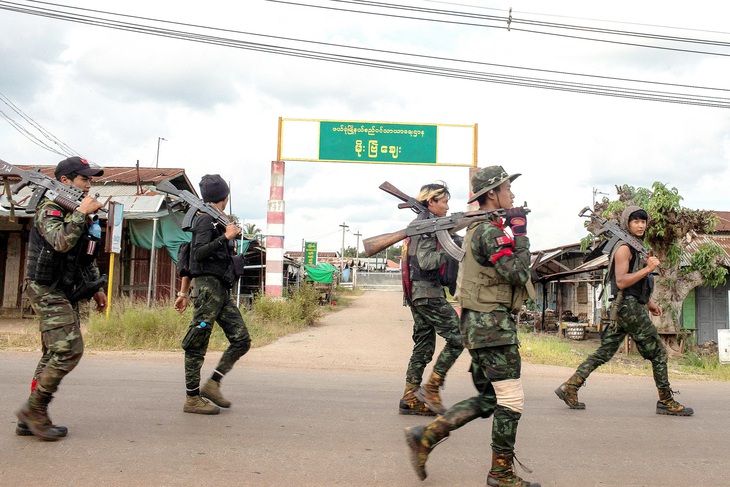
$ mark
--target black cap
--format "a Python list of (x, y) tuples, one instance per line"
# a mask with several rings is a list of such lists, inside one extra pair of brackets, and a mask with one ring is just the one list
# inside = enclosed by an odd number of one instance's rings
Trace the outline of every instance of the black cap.
[(200, 182), (200, 188), (203, 201), (216, 203), (224, 200), (229, 194), (229, 188), (227, 184), (220, 175), (216, 174), (211, 175), (204, 175)]
[(88, 161), (78, 156), (73, 157), (70, 157), (58, 163), (54, 172), (56, 179), (60, 180), (61, 176), (66, 176), (72, 173), (76, 173), (88, 177), (95, 177), (102, 176), (105, 171), (97, 166), (91, 166)]

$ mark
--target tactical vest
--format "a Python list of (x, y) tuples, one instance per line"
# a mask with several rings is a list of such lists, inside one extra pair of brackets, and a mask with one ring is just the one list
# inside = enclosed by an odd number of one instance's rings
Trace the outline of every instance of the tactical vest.
[[(440, 270), (436, 269), (427, 271), (422, 269), (418, 263), (417, 253), (417, 249), (420, 238), (433, 238), (425, 235), (421, 236), (417, 235), (417, 236), (412, 237), (409, 248), (408, 261), (411, 281), (430, 281), (435, 283), (439, 283), (439, 276)], [(439, 247), (437, 243), (437, 249)]]
[(456, 297), (461, 307), (467, 309), (485, 313), (491, 312), (503, 306), (514, 313), (520, 310), (528, 294), (527, 287), (532, 288), (532, 284), (529, 280), (529, 286), (514, 286), (497, 272), (493, 265), (484, 266), (474, 258), (470, 245), (479, 222), (469, 227), (464, 242), (465, 255), (459, 268), (457, 279), (457, 290)]
[[(99, 255), (101, 248), (100, 239), (90, 236), (88, 230), (88, 223), (84, 223), (81, 235), (72, 249), (66, 253), (57, 252), (53, 247), (40, 233), (35, 223), (30, 232), (26, 268), (26, 277), (42, 285), (50, 285), (61, 281), (62, 287), (66, 289), (79, 284), (82, 279), (81, 271), (89, 267)], [(36, 211), (44, 211), (41, 204)]]
[[(651, 297), (654, 286), (654, 279), (652, 275), (649, 275), (628, 287), (623, 289), (623, 297), (628, 295), (636, 297), (639, 303), (646, 304)], [(613, 298), (616, 299), (620, 290), (616, 282), (615, 267), (615, 262), (613, 262), (613, 256), (621, 245), (618, 245), (613, 251), (611, 258), (610, 275), (610, 281)], [(631, 254), (631, 259), (629, 263), (629, 272), (632, 273), (638, 272), (642, 266), (637, 251), (629, 246)]]
[(44, 239), (38, 230), (34, 225), (31, 229), (29, 237), (29, 244), (26, 265), (26, 278), (37, 282), (42, 285), (49, 285), (59, 280), (62, 276), (65, 257), (61, 254), (55, 251), (51, 245)]

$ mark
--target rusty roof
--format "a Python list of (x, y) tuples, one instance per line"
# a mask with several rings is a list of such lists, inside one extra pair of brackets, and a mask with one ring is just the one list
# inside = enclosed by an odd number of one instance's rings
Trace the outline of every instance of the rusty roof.
[[(123, 184), (127, 185), (132, 184), (137, 184), (138, 180), (142, 184), (153, 184), (162, 180), (170, 178), (174, 178), (184, 174), (184, 169), (180, 168), (117, 167), (102, 167), (105, 175), (93, 178), (95, 185), (99, 185), (111, 183)], [(55, 178), (54, 174), (55, 166), (41, 166), (17, 165), (18, 168), (25, 170), (31, 170), (40, 169), (40, 172), (52, 178)]]
[(730, 232), (730, 211), (715, 211), (716, 215), (718, 216), (719, 220), (717, 227), (715, 228), (715, 232)]

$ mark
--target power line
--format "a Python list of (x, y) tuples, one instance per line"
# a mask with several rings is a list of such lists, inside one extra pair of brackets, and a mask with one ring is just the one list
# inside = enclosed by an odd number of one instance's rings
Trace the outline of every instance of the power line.
[[(33, 7), (20, 7), (17, 3), (0, 1), (0, 8), (32, 15), (132, 32), (267, 53), (284, 55), (308, 59), (442, 77), (605, 96), (711, 107), (730, 108), (730, 98), (714, 96), (715, 93), (729, 93), (726, 89), (597, 76), (577, 73), (562, 72), (430, 56), (340, 45), (210, 27), (200, 25), (160, 20), (89, 9), (63, 6), (72, 12)], [(554, 74), (571, 77), (607, 80), (652, 87), (657, 86), (697, 90), (713, 94), (661, 91), (650, 89), (594, 84), (573, 81), (528, 77), (425, 64), (413, 62), (420, 59), (435, 60), (471, 66), (486, 66)], [(305, 45), (323, 46), (357, 52), (369, 52), (369, 57), (341, 54), (283, 45), (268, 44), (161, 27), (73, 13), (73, 10), (124, 18), (151, 21), (158, 24), (182, 26), (189, 28), (214, 31)], [(407, 60), (401, 61), (372, 57), (384, 54)], [(45, 2), (33, 2), (56, 6)]]
[[(730, 56), (730, 53), (722, 53), (681, 48), (660, 46), (624, 41), (614, 41), (605, 39), (520, 28), (519, 24), (552, 29), (560, 29), (618, 36), (631, 37), (681, 43), (708, 45), (718, 47), (730, 47), (730, 42), (716, 41), (705, 39), (689, 38), (594, 27), (538, 21), (516, 17), (512, 11), (507, 15), (487, 15), (469, 12), (428, 8), (380, 2), (369, 0), (327, 0), (331, 3), (348, 4), (400, 12), (404, 11), (435, 15), (435, 18), (427, 17), (415, 17), (399, 13), (395, 14), (384, 13), (372, 10), (358, 10), (351, 8), (339, 8), (290, 0), (264, 0), (270, 2), (322, 9), (411, 20), (416, 20), (485, 28), (494, 28), (582, 40), (680, 52), (699, 54), (723, 56)], [(493, 25), (463, 21), (445, 20), (452, 17), (457, 18), (473, 19), (498, 23)]]
[(34, 129), (38, 132), (48, 141), (53, 145), (50, 145), (35, 135), (6, 113), (0, 110), (0, 114), (11, 126), (25, 137), (35, 144), (51, 152), (61, 155), (69, 156), (77, 153), (76, 152), (30, 117), (26, 114), (10, 100), (7, 96), (0, 92), (0, 100)]

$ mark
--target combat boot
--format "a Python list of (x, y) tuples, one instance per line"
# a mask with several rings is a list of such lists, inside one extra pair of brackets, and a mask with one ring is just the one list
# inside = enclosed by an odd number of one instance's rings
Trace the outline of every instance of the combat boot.
[(225, 408), (231, 408), (231, 402), (224, 397), (221, 392), (220, 387), (220, 382), (209, 379), (205, 384), (200, 391), (200, 395), (205, 398), (208, 399), (218, 406)]
[(656, 414), (665, 415), (685, 416), (689, 416), (693, 414), (693, 409), (682, 405), (673, 398), (674, 391), (669, 388), (658, 388), (659, 400), (656, 405)]
[[(33, 436), (33, 433), (25, 422), (18, 419), (15, 432), (17, 436)], [(67, 436), (68, 432), (68, 428), (64, 426), (60, 425), (55, 425), (54, 423), (53, 428), (57, 429), (61, 437)]]
[(398, 405), (398, 414), (403, 414), (423, 416), (436, 416), (436, 414), (427, 407), (417, 398), (415, 393), (418, 388), (418, 384), (413, 384), (409, 382), (406, 382), (406, 387)]
[(442, 403), (439, 391), (444, 382), (444, 377), (434, 372), (432, 372), (428, 382), (420, 387), (415, 393), (416, 398), (426, 405), (432, 412), (439, 414), (443, 414), (446, 410)]
[(492, 466), (487, 477), (487, 486), (494, 487), (541, 487), (539, 483), (534, 483), (526, 481), (516, 475), (513, 470), (513, 453), (500, 453), (492, 451)]
[(425, 465), (429, 454), (438, 444), (449, 436), (449, 430), (447, 421), (443, 417), (439, 417), (427, 426), (420, 426), (410, 427), (405, 429), (405, 435), (407, 444), (410, 450), (410, 461), (420, 480), (425, 480), (427, 476)]
[(32, 434), (46, 441), (56, 441), (66, 435), (62, 431), (55, 427), (48, 416), (47, 411), (48, 405), (52, 398), (52, 394), (47, 392), (43, 392), (36, 388), (31, 394), (26, 405), (16, 413), (19, 423), (24, 423), (28, 428)]
[(220, 413), (220, 408), (204, 399), (199, 395), (193, 396), (186, 396), (186, 400), (184, 406), (183, 411), (187, 413), (203, 414), (210, 415), (215, 415)]
[(584, 379), (574, 373), (570, 378), (554, 391), (556, 395), (567, 404), (570, 409), (585, 409), (585, 404), (578, 401), (578, 395), (577, 395), (579, 387), (584, 383)]

